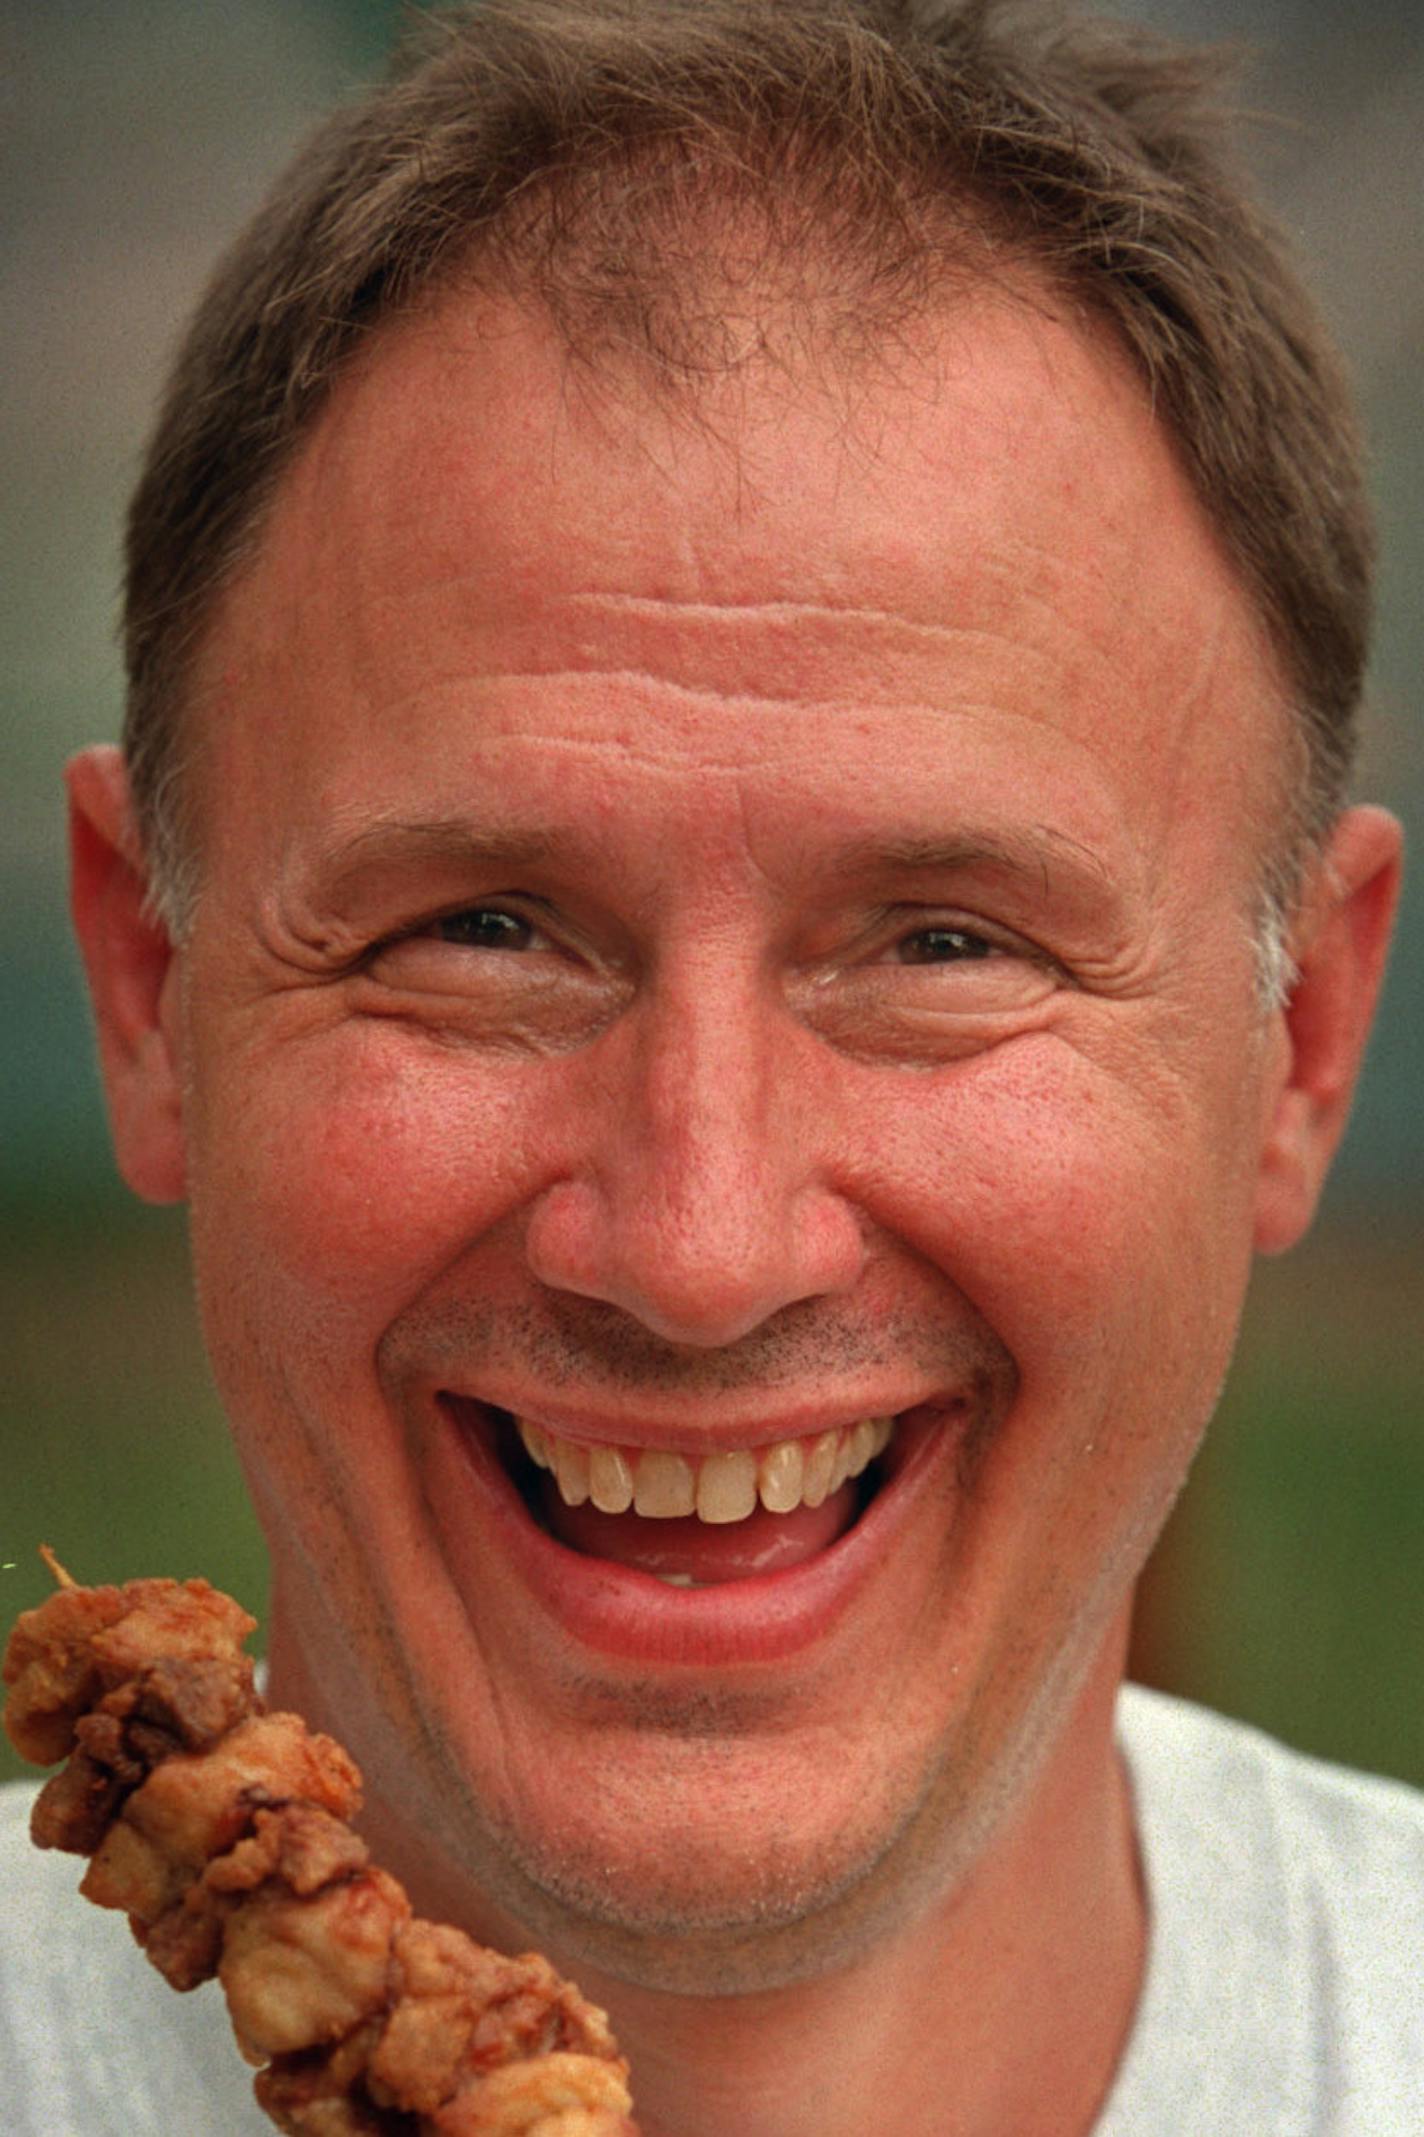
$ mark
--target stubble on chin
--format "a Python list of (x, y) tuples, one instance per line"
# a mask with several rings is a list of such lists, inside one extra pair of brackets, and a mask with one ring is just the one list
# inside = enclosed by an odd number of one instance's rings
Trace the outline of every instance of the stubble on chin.
[[(501, 1899), (571, 1963), (640, 1986), (696, 1996), (740, 1995), (775, 1990), (848, 1966), (967, 1877), (996, 1823), (992, 1792), (973, 1788), (942, 1753), (929, 1773), (882, 1771), (878, 1798), (852, 1828), (841, 1819), (798, 1832), (788, 1792), (756, 1788), (754, 1766), (739, 1802), (727, 1778), (728, 1701), (704, 1698), (696, 1703), (696, 1741), (684, 1706), (682, 1734), (664, 1786), (650, 1785), (642, 1817), (631, 1795), (620, 1816), (604, 1820), (602, 1842), (500, 1816), (487, 1829), (501, 1856)], [(717, 1813), (694, 1819), (670, 1813), (669, 1806), (699, 1799), (716, 1803)], [(653, 1702), (661, 1725), (669, 1720), (667, 1700), (660, 1694)]]

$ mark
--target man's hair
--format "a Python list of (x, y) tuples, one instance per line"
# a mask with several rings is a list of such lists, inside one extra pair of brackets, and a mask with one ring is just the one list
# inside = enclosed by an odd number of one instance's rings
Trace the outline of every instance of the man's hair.
[(125, 643), (130, 687), (124, 741), (157, 899), (175, 931), (185, 926), (197, 878), (185, 712), (194, 656), (222, 588), (255, 547), (277, 482), (343, 369), (383, 319), (430, 303), (456, 280), (541, 307), (581, 363), (631, 362), (664, 388), (728, 370), (767, 327), (765, 289), (778, 293), (784, 336), (851, 359), (887, 345), (950, 289), (1035, 275), (1086, 321), (1107, 323), (1132, 356), (1213, 526), (1267, 628), (1294, 712), (1288, 831), (1278, 840), (1265, 893), (1276, 936), (1301, 859), (1340, 805), (1369, 632), (1371, 537), (1356, 429), (1340, 367), (1276, 232), (1249, 202), (1226, 148), (1219, 56), (1015, 0), (490, 0), (427, 21), (399, 54), (385, 83), (320, 128), (219, 267), (179, 353), (129, 519)]

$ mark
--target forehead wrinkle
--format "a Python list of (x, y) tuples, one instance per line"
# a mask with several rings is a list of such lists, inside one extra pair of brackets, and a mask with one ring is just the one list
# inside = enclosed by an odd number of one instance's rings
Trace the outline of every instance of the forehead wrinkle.
[[(639, 693), (635, 709), (647, 713), (647, 692), (672, 702), (704, 703), (731, 713), (754, 713), (758, 707), (782, 707), (818, 721), (843, 718), (862, 705), (892, 706), (909, 715), (942, 720), (961, 718), (1015, 719), (1038, 726), (1052, 707), (1006, 706), (993, 696), (919, 696), (899, 678), (879, 682), (856, 669), (848, 673), (842, 688), (829, 688), (818, 674), (815, 689), (794, 683), (783, 689), (759, 675), (754, 687), (733, 686), (676, 676), (655, 668), (590, 657), (572, 666), (564, 659), (546, 666), (522, 659), (518, 665), (456, 667), (453, 673), (418, 679), (380, 702), (387, 715), (429, 703), (449, 694), (468, 696), (472, 719), (479, 719), (481, 690), (511, 685), (621, 685)], [(957, 645), (1032, 655), (1039, 666), (1043, 657), (990, 628), (945, 627), (944, 639)], [(616, 737), (576, 738), (561, 727), (550, 729), (545, 717), (535, 713), (530, 731), (544, 731), (562, 747), (617, 746), (636, 760), (637, 754)], [(947, 692), (953, 692), (954, 672), (941, 671)], [(487, 739), (496, 744), (507, 730), (494, 728)], [(647, 762), (654, 762), (658, 753), (648, 752)]]
[[(596, 617), (675, 630), (686, 625), (732, 630), (743, 624), (783, 634), (804, 626), (824, 625), (851, 633), (863, 629), (934, 647), (984, 640), (1015, 645), (1024, 642), (1022, 629), (1008, 628), (1008, 618), (977, 622), (962, 616), (934, 617), (899, 607), (783, 595), (759, 601), (701, 594), (642, 594), (614, 587), (579, 587), (558, 591), (510, 588), (507, 564), (499, 560), (486, 564), (473, 557), (456, 568), (422, 576), (417, 586), (362, 584), (331, 605), (334, 616), (360, 630), (367, 618), (389, 611), (408, 612), (413, 602), (456, 605), (454, 612), (462, 628), (487, 624), (533, 637), (559, 625), (564, 611), (581, 620)], [(1019, 552), (995, 564), (979, 558), (979, 569), (1011, 592), (1016, 611), (1032, 608), (1062, 626), (1050, 596), (1022, 571)], [(925, 590), (936, 602), (944, 599), (944, 583), (941, 577)]]
[[(1037, 725), (1037, 715), (1017, 710), (1009, 712), (989, 698), (956, 698), (949, 702), (903, 694), (898, 688), (879, 695), (856, 682), (839, 695), (809, 695), (797, 688), (722, 689), (711, 684), (685, 681), (645, 668), (603, 665), (593, 660), (584, 666), (489, 668), (443, 680), (434, 687), (414, 686), (383, 703), (391, 714), (453, 692), (470, 697), (472, 720), (480, 718), (479, 693), (486, 686), (529, 683), (623, 685), (672, 700), (707, 704), (731, 713), (753, 714), (760, 706), (781, 707), (820, 722), (853, 714), (859, 704), (891, 705), (909, 714), (943, 720), (959, 718), (1020, 719)], [(722, 761), (705, 756), (701, 737), (682, 751), (639, 749), (617, 734), (580, 735), (562, 726), (551, 727), (544, 712), (531, 710), (528, 725), (502, 725), (473, 740), (495, 747), (517, 733), (522, 739), (543, 739), (562, 750), (601, 754), (611, 751), (633, 763), (657, 764), (672, 755), (692, 757), (712, 770), (745, 770), (744, 759), (732, 756)], [(632, 709), (645, 716), (649, 708), (642, 695)], [(975, 635), (998, 644), (994, 633), (956, 635)]]
[(996, 635), (955, 623), (933, 621), (900, 611), (864, 605), (787, 597), (760, 602), (700, 598), (683, 600), (597, 589), (572, 592), (563, 597), (569, 606), (634, 616), (688, 621), (733, 622), (740, 620), (775, 623), (809, 621), (864, 623), (891, 628), (936, 643)]
[[(975, 603), (993, 619), (982, 623), (953, 612), (964, 603), (965, 591), (947, 556), (929, 560), (922, 550), (910, 557), (889, 545), (871, 563), (883, 591), (893, 587), (894, 606), (872, 601), (837, 601), (827, 592), (780, 592), (765, 600), (745, 600), (706, 589), (705, 581), (729, 575), (718, 565), (705, 563), (698, 545), (679, 561), (704, 584), (685, 593), (635, 593), (619, 587), (574, 587), (546, 596), (548, 608), (656, 624), (702, 623), (714, 629), (745, 623), (774, 628), (811, 624), (874, 629), (935, 646), (981, 635), (1019, 642), (1030, 615), (1045, 614), (1058, 631), (1065, 621), (1054, 595), (1064, 578), (1083, 576), (1062, 552), (1007, 534), (997, 555), (986, 554), (982, 544), (974, 553)], [(784, 561), (783, 579), (802, 584), (818, 575), (818, 559), (798, 554)], [(1086, 615), (1074, 614), (1074, 624), (1096, 645), (1098, 640), (1086, 630)], [(1116, 615), (1102, 619), (1105, 633), (1118, 625)], [(1105, 636), (1103, 643), (1120, 653), (1116, 641)], [(994, 600), (986, 605), (985, 586), (992, 588)]]
[[(636, 669), (595, 668), (484, 671), (465, 686), (476, 699), (481, 685), (531, 681), (578, 684), (592, 680), (626, 685), (675, 705), (683, 703), (712, 707), (743, 722), (739, 731), (755, 743), (754, 764), (774, 769), (779, 761), (775, 731), (757, 722), (756, 714), (769, 708), (785, 714), (789, 723), (806, 720), (828, 734), (862, 705), (888, 705), (907, 716), (919, 716), (949, 728), (956, 722), (987, 723), (992, 730), (1010, 722), (1037, 731), (1050, 717), (1049, 710), (1006, 709), (991, 698), (962, 698), (952, 702), (854, 689), (839, 697), (809, 697), (799, 690), (726, 691)], [(580, 731), (566, 722), (552, 728), (543, 710), (530, 707), (527, 719), (507, 721), (475, 740), (496, 759), (503, 744), (514, 742), (540, 744), (571, 760), (607, 761), (662, 777), (679, 776), (692, 765), (701, 777), (744, 780), (750, 761), (743, 749), (714, 753), (704, 733), (634, 741), (630, 732)], [(643, 721), (657, 708), (641, 696), (627, 707), (628, 717)], [(617, 718), (619, 707), (597, 706), (599, 721)], [(425, 693), (411, 692), (410, 703)]]
[[(583, 622), (606, 626), (610, 649), (627, 648), (618, 670), (655, 679), (680, 669), (686, 687), (711, 684), (724, 699), (765, 697), (769, 703), (789, 693), (768, 686), (777, 669), (795, 679), (795, 696), (820, 700), (943, 705), (942, 691), (953, 692), (959, 667), (988, 658), (997, 676), (1006, 660), (1023, 665), (1015, 689), (1045, 669), (1102, 670), (1107, 684), (1122, 684), (1125, 653), (1118, 614), (1095, 616), (1090, 599), (1066, 599), (1061, 558), (1042, 559), (1030, 545), (1018, 544), (1002, 559), (976, 558), (981, 583), (971, 600), (941, 573), (929, 584), (907, 568), (892, 587), (891, 559), (882, 559), (877, 589), (895, 603), (838, 601), (815, 589), (806, 599), (779, 592), (763, 602), (708, 591), (676, 596), (584, 587), (548, 597), (543, 613), (557, 640)], [(1188, 682), (1164, 693), (1161, 710), (1205, 694), (1211, 680), (1201, 674), (1213, 653), (1197, 649), (1198, 633), (1185, 625), (1180, 634), (1189, 644), (1139, 642), (1132, 650), (1142, 688), (1189, 666)], [(595, 670), (599, 660), (575, 643), (574, 658)], [(905, 666), (888, 688), (884, 670), (891, 661)], [(1049, 679), (1055, 695), (1063, 683), (1059, 672)], [(1207, 633), (1214, 648), (1222, 632)]]

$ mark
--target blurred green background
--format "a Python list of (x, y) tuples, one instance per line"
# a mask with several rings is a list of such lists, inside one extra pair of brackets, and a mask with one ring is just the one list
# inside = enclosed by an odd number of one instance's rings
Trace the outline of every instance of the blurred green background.
[[(392, 0), (56, 0), (0, 6), (5, 221), (0, 254), (6, 393), (0, 397), (0, 648), (4, 837), (0, 861), (0, 1273), (5, 1351), (0, 1390), (0, 1628), (47, 1589), (35, 1546), (48, 1540), (83, 1580), (198, 1571), (264, 1609), (264, 1558), (203, 1365), (190, 1303), (181, 1214), (132, 1205), (109, 1165), (82, 993), (64, 919), (58, 773), (70, 748), (117, 731), (121, 686), (112, 638), (119, 520), (165, 356), (205, 270), (314, 115), (379, 64), (401, 12)], [(1309, 1749), (1424, 1781), (1424, 875), (1415, 880), (1356, 1119), (1316, 1235), (1290, 1259), (1262, 1268), (1220, 1417), (1145, 1585), (1134, 1665), (1142, 1675), (1251, 1718)], [(1253, 129), (1246, 143), (1266, 194), (1295, 233), (1354, 368), (1372, 434), (1385, 559), (1371, 737), (1358, 786), (1419, 823), (1424, 789), (1418, 698), (1424, 643), (1424, 19), (1413, 0), (1340, 11), (1323, 0), (1143, 0), (1119, 11), (1192, 34), (1251, 40), (1246, 102), (1286, 121)]]

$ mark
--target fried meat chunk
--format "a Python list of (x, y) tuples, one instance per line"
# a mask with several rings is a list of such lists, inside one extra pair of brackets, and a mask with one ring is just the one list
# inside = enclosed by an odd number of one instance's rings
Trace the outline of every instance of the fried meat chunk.
[(151, 1663), (238, 1658), (257, 1621), (238, 1604), (202, 1578), (180, 1582), (159, 1578), (132, 1580), (119, 1591), (127, 1607), (108, 1627), (95, 1635), (92, 1645), (108, 1688), (142, 1673)]
[(73, 1722), (75, 1747), (67, 1767), (45, 1784), (32, 1813), (31, 1832), (36, 1845), (92, 1854), (127, 1795), (140, 1786), (151, 1771), (178, 1750), (205, 1750), (261, 1706), (253, 1688), (250, 1663), (244, 1656), (239, 1663), (214, 1660), (156, 1663), (100, 1699), (96, 1707)]
[(619, 2065), (573, 2053), (555, 2053), (534, 2060), (508, 2063), (461, 2091), (429, 2118), (430, 2130), (444, 2137), (536, 2137), (637, 2137), (628, 2115), (631, 2104)]
[(298, 1800), (255, 1812), (252, 1833), (210, 1864), (203, 1881), (212, 1892), (233, 1894), (254, 1890), (268, 1879), (280, 1878), (292, 1892), (307, 1897), (327, 1884), (367, 1867), (370, 1851), (342, 1817), (308, 1800)]
[(108, 1832), (124, 1798), (125, 1788), (117, 1773), (88, 1756), (82, 1749), (76, 1749), (60, 1772), (50, 1777), (40, 1791), (31, 1810), (30, 1835), (35, 1846), (90, 1856)]
[(455, 1928), (417, 1920), (402, 1930), (395, 1941), (394, 2005), (371, 2066), (372, 2088), (424, 2113), (432, 2113), (467, 2081), (512, 2061), (567, 2052), (605, 2060), (605, 2067), (616, 2068), (616, 2048), (604, 2013), (591, 2005), (537, 1953), (511, 1959), (477, 1945)]
[[(256, 1623), (241, 1607), (200, 1579), (185, 1583), (147, 1579), (118, 1587), (65, 1587), (16, 1622), (3, 1663), (6, 1730), (19, 1754), (37, 1764), (53, 1764), (79, 1745), (93, 1765), (84, 1769), (86, 1788), (71, 1787), (70, 1798), (88, 1793), (94, 1766), (111, 1776), (110, 1793), (117, 1799), (174, 1748), (199, 1749), (213, 1742), (256, 1705), (251, 1662), (241, 1648)], [(88, 1820), (81, 1820), (70, 1840), (58, 1789), (44, 1814), (39, 1844), (89, 1852)]]
[(364, 2085), (369, 2059), (380, 2031), (380, 2018), (369, 2021), (329, 2049), (279, 2057), (257, 2075), (253, 2087), (260, 2107), (290, 2137), (422, 2137), (422, 2123), (414, 2114), (375, 2104)]
[(119, 1587), (64, 1588), (18, 1618), (9, 1640), (3, 1666), (3, 1680), (7, 1688), (5, 1727), (17, 1754), (33, 1763), (47, 1766), (67, 1756), (74, 1744), (74, 1723), (106, 1689), (92, 1639), (123, 1615), (127, 1605)]
[(214, 1857), (224, 1854), (251, 1831), (258, 1810), (290, 1801), (309, 1802), (343, 1820), (360, 1806), (360, 1776), (348, 1754), (329, 1737), (313, 1733), (296, 1714), (274, 1713), (246, 1718), (206, 1752), (173, 1755), (161, 1763), (129, 1797), (95, 1853), (80, 1889), (97, 1904), (118, 1908), (150, 1925), (177, 1902)]
[(233, 1912), (226, 1925), (218, 1971), (240, 2047), (254, 2064), (339, 2039), (386, 2007), (392, 1940), (410, 1914), (409, 1902), (399, 1882), (377, 1868), (366, 1868), (309, 1896), (294, 1895), (279, 1879), (269, 1880)]

